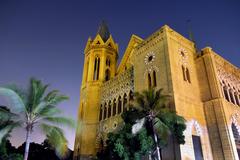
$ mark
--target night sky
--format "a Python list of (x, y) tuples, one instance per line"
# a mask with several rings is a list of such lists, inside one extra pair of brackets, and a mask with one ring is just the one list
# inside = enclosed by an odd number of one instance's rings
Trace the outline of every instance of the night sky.
[[(111, 33), (114, 39), (119, 45), (119, 52), (121, 57), (132, 34), (145, 38), (165, 24), (166, 24), (186, 37), (188, 32), (186, 20), (191, 19), (191, 24), (193, 35), (199, 49), (210, 46), (219, 54), (238, 67), (240, 66), (240, 0), (211, 1), (209, 0), (190, 1), (178, 0), (174, 1), (170, 0), (125, 0), (85, 0), (0, 0), (0, 85), (15, 83), (23, 87), (27, 85), (30, 77), (36, 77), (46, 83), (52, 84), (50, 89), (58, 89), (63, 93), (70, 96), (70, 100), (60, 105), (65, 114), (76, 119), (80, 94), (79, 96), (84, 56), (83, 51), (88, 38), (90, 36), (94, 37), (100, 22), (103, 20), (107, 21)], [(25, 133), (21, 130), (16, 130), (12, 136), (12, 142), (16, 145), (21, 144), (24, 140)], [(75, 131), (66, 130), (67, 137), (70, 143), (70, 148), (73, 148)], [(40, 132), (36, 131), (32, 139), (40, 143), (44, 138)], [(0, 101), (3, 105), (9, 105), (2, 97)]]

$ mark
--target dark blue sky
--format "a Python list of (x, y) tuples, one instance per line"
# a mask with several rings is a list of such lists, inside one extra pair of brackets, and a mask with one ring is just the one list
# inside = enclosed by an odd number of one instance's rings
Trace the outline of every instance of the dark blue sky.
[[(65, 114), (76, 118), (79, 99), (79, 95), (83, 63), (83, 51), (87, 40), (89, 36), (95, 36), (99, 24), (102, 19), (106, 20), (114, 39), (119, 45), (121, 57), (132, 33), (143, 38), (145, 38), (165, 24), (167, 24), (181, 34), (187, 37), (187, 29), (186, 20), (191, 18), (191, 25), (198, 48), (202, 48), (206, 46), (211, 46), (215, 51), (235, 65), (240, 67), (240, 1), (236, 0), (212, 1), (208, 0), (190, 1), (178, 0), (174, 1), (170, 0), (150, 0), (146, 1), (134, 0), (121, 0), (117, 1), (109, 0), (90, 0), (92, 1), (77, 0), (0, 0), (0, 86), (9, 83), (15, 83), (24, 86), (28, 83), (29, 78), (33, 76), (42, 80), (46, 83), (50, 83), (52, 88), (55, 88), (70, 96), (70, 100), (62, 104), (61, 107)], [(21, 130), (13, 135), (13, 141), (17, 144), (22, 143), (24, 135)], [(74, 131), (67, 131), (68, 140), (72, 149), (74, 141)], [(39, 132), (33, 139), (40, 142), (43, 138)]]

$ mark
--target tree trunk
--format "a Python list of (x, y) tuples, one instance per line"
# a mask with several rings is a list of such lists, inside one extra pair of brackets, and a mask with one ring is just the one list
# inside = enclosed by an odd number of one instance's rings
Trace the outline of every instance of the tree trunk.
[(28, 158), (29, 151), (30, 139), (30, 131), (31, 130), (27, 129), (26, 137), (25, 146), (24, 159), (25, 160), (29, 159)]
[(154, 129), (154, 125), (153, 127), (154, 123), (153, 125), (153, 120), (151, 120), (151, 124), (152, 130), (153, 131), (154, 141), (156, 145), (157, 157), (158, 160), (161, 160), (161, 157), (160, 148), (158, 144), (158, 140), (157, 135)]
[(159, 147), (156, 133), (155, 132), (156, 131), (153, 131), (154, 133), (154, 140), (156, 144), (157, 156), (158, 160), (161, 160), (160, 148)]

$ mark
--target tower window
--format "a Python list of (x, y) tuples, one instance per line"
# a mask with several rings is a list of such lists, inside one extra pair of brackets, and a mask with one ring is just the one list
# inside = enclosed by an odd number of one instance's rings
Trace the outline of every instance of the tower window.
[(151, 80), (151, 76), (149, 72), (148, 75), (148, 88), (150, 89), (152, 87)]
[(189, 70), (190, 69), (186, 68), (186, 74), (187, 80), (190, 84), (191, 83)]
[(157, 85), (156, 77), (156, 73), (157, 72), (153, 71), (153, 87), (156, 87)]
[(109, 66), (110, 68), (110, 59), (108, 57), (106, 61), (106, 66)]
[(181, 52), (181, 56), (184, 57), (185, 57), (185, 53), (182, 51)]
[(184, 81), (187, 81), (185, 73), (185, 68), (182, 64), (182, 72)]
[(191, 83), (190, 74), (189, 70), (186, 66), (185, 68), (182, 64), (182, 72), (184, 81), (188, 81), (186, 82)]
[(99, 121), (103, 120), (102, 119), (102, 113), (103, 111), (102, 106), (103, 108), (102, 103), (100, 107), (99, 117)]
[(110, 79), (110, 70), (108, 69), (106, 69), (105, 74), (105, 81), (111, 80)]
[(148, 62), (151, 62), (153, 58), (152, 54), (151, 56), (148, 57)]
[(100, 58), (98, 57), (95, 58), (94, 67), (94, 75), (93, 79), (96, 80), (100, 79), (99, 78), (100, 62)]

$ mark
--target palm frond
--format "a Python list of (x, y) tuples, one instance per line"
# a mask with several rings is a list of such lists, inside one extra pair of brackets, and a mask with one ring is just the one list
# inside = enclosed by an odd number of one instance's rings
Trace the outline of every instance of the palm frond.
[(65, 100), (66, 100), (70, 99), (68, 97), (64, 95), (60, 95), (58, 90), (54, 90), (50, 92), (44, 97), (44, 102), (45, 100), (48, 104), (52, 105), (56, 105)]
[(46, 117), (42, 120), (46, 120), (45, 121), (59, 125), (63, 125), (68, 127), (75, 128), (76, 126), (76, 124), (74, 120), (66, 117)]
[(26, 110), (30, 111), (34, 110), (41, 102), (45, 92), (48, 87), (48, 85), (43, 85), (41, 81), (39, 80), (37, 80), (33, 78), (31, 78), (30, 83), (30, 88), (29, 92), (30, 92), (28, 100), (29, 98), (29, 104), (27, 105), (28, 109)]
[(14, 90), (8, 88), (0, 87), (0, 95), (3, 96), (4, 96), (10, 99), (11, 104), (12, 102), (11, 108), (12, 112), (17, 113), (21, 112), (25, 110), (25, 105), (23, 99), (19, 96), (18, 92), (17, 94)]
[(41, 128), (44, 132), (45, 134), (46, 132), (47, 140), (48, 138), (50, 144), (55, 148), (56, 153), (59, 157), (63, 157), (66, 156), (68, 150), (67, 143), (68, 143), (66, 138), (65, 138), (63, 130), (55, 126), (52, 126), (47, 124), (43, 124), (42, 123)]
[(18, 94), (18, 95), (22, 100), (25, 106), (26, 106), (26, 105), (28, 101), (28, 92), (24, 89), (20, 87), (15, 84), (10, 84), (2, 87), (7, 88), (12, 90)]
[(161, 145), (163, 145), (167, 144), (168, 138), (171, 132), (170, 131), (169, 127), (163, 122), (158, 118), (155, 118), (153, 123), (153, 127), (159, 138), (161, 142), (160, 141)]
[(134, 94), (134, 99), (135, 99), (133, 103), (134, 103), (133, 106), (135, 108), (139, 110), (147, 110), (145, 102), (144, 95), (141, 94), (137, 92), (135, 93)]
[(47, 105), (49, 106), (46, 106), (42, 108), (35, 113), (40, 117), (45, 118), (43, 117), (48, 117), (62, 113), (60, 112), (62, 111), (54, 106)]
[(14, 113), (10, 112), (11, 111), (5, 108), (0, 107), (0, 125), (1, 123), (2, 122), (7, 121), (13, 119), (15, 119), (19, 117), (19, 115)]
[(21, 122), (11, 122), (9, 121), (5, 123), (9, 123), (5, 125), (6, 126), (0, 127), (1, 128), (0, 131), (0, 145), (1, 143), (3, 138), (6, 136), (11, 132), (13, 128), (19, 127), (21, 124)]

